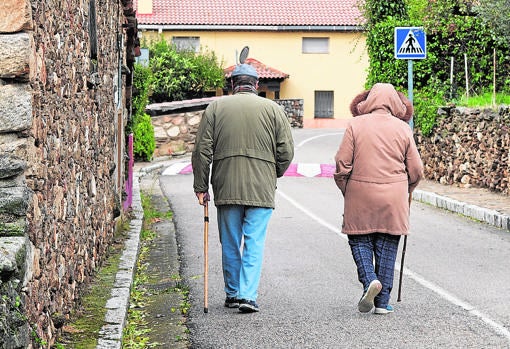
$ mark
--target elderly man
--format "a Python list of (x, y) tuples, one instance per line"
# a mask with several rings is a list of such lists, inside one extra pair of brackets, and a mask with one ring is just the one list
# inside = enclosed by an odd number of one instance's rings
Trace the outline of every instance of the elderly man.
[(274, 102), (257, 95), (258, 77), (256, 70), (248, 64), (239, 64), (232, 73), (233, 95), (224, 97), (211, 103), (204, 112), (198, 131), (192, 158), (194, 177), (194, 190), (201, 206), (209, 199), (209, 184), (210, 166), (212, 162), (212, 171), (211, 182), (214, 195), (214, 202), (217, 209), (218, 225), (222, 250), (222, 262), (226, 299), (224, 305), (229, 308), (239, 308), (240, 313), (259, 312), (259, 307), (256, 302), (261, 273), (267, 226), (273, 210), (277, 178), (282, 176), (290, 164), (294, 153), (290, 124), (282, 108)]

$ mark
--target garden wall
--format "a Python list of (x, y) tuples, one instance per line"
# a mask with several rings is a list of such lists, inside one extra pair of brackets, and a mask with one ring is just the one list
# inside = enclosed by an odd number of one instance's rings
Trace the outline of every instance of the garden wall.
[[(147, 106), (146, 110), (152, 117), (152, 124), (154, 128), (156, 147), (153, 157), (158, 157), (178, 155), (193, 151), (196, 134), (203, 112), (209, 103), (221, 97), (208, 98), (193, 100), (152, 104)], [(275, 100), (276, 103), (280, 104), (287, 114), (291, 127), (299, 128), (303, 127), (303, 99), (289, 99), (287, 100)]]
[(498, 110), (486, 109), (452, 108), (440, 108), (436, 124), (431, 135), (423, 136), (419, 131), (415, 134), (419, 151), (422, 157), (425, 167), (425, 177), (447, 185), (470, 186), (489, 189), (493, 191), (509, 195), (510, 191), (509, 185), (510, 175), (509, 165), (510, 139), (510, 108), (502, 105)]

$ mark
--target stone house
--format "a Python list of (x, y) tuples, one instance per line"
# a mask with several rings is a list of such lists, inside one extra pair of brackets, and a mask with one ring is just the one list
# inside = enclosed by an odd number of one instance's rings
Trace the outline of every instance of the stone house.
[(36, 338), (50, 348), (80, 296), (80, 292), (102, 262), (122, 211), (122, 199), (125, 188), (125, 127), (130, 115), (132, 68), (137, 48), (137, 26), (132, 0), (76, 0), (58, 1), (2, 0), (0, 4), (0, 339), (0, 348), (32, 348)]

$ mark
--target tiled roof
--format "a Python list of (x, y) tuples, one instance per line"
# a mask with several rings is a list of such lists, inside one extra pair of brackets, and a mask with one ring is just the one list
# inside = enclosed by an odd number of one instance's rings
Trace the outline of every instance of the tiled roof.
[[(253, 26), (360, 26), (360, 12), (357, 5), (358, 0), (232, 0), (152, 0), (152, 14), (137, 14), (138, 24), (172, 25)], [(136, 7), (139, 0), (133, 0)]]
[[(284, 79), (289, 77), (289, 75), (278, 70), (270, 67), (253, 58), (247, 58), (245, 63), (250, 65), (254, 67), (259, 75), (259, 79)], [(224, 69), (225, 76), (227, 79), (231, 77), (232, 72), (236, 66), (234, 65)]]

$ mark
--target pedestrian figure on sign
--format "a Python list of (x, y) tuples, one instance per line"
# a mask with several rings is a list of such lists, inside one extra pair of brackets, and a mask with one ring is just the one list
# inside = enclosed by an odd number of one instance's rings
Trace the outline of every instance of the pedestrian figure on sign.
[(394, 267), (401, 235), (409, 235), (409, 207), (408, 198), (423, 176), (423, 165), (415, 143), (411, 129), (407, 123), (412, 118), (413, 110), (411, 102), (401, 93), (396, 91), (391, 84), (377, 83), (371, 89), (360, 94), (352, 102), (350, 108), (354, 118), (349, 124), (335, 157), (336, 169), (334, 180), (344, 196), (344, 211), (342, 227), (342, 233), (347, 234), (353, 258), (357, 268), (358, 279), (363, 286), (363, 294), (358, 304), (358, 311), (365, 313), (369, 312), (375, 307), (374, 314), (387, 314), (393, 312), (393, 307), (389, 304), (394, 278)]
[(414, 44), (416, 40), (413, 35), (412, 36), (410, 32), (408, 38), (406, 41), (407, 46), (406, 51), (406, 53), (413, 53), (417, 52), (416, 47), (415, 49)]
[(277, 178), (283, 176), (291, 162), (294, 154), (294, 148), (290, 125), (282, 108), (275, 102), (257, 95), (258, 75), (255, 69), (246, 63), (236, 66), (232, 74), (233, 95), (220, 98), (209, 105), (204, 112), (197, 132), (195, 146), (192, 155), (192, 162), (194, 178), (194, 190), (201, 206), (209, 199), (209, 190), (210, 166), (212, 162), (211, 181), (215, 205), (217, 209), (218, 226), (222, 251), (222, 262), (225, 296), (224, 306), (230, 308), (239, 308), (240, 313), (259, 312), (259, 307), (256, 302), (262, 266), (264, 247), (268, 223), (275, 206), (275, 193)]

